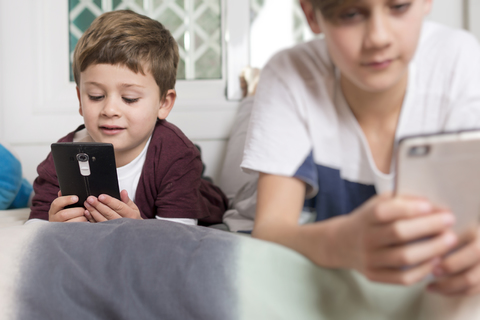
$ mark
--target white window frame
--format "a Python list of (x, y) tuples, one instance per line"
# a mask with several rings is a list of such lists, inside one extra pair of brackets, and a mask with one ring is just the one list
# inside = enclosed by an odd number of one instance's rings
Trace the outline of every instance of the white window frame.
[[(68, 21), (66, 17), (68, 10), (68, 2), (63, 0), (45, 0), (31, 2), (35, 7), (37, 22), (37, 35), (34, 40), (37, 51), (37, 83), (35, 112), (39, 114), (60, 113), (75, 113), (71, 106), (78, 103), (73, 93), (77, 85), (69, 80), (69, 56), (64, 53), (69, 52)], [(208, 80), (178, 80), (176, 86), (178, 98), (177, 99), (176, 108), (187, 108), (209, 106), (231, 105), (230, 101), (240, 100), (241, 92), (238, 78), (242, 68), (249, 64), (249, 0), (221, 0), (222, 10), (222, 79)]]

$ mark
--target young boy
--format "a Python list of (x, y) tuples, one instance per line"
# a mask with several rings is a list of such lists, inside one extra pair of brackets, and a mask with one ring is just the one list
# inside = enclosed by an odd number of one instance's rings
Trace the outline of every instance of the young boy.
[(113, 11), (99, 16), (86, 31), (77, 44), (74, 54), (73, 68), (81, 114), (85, 124), (58, 141), (65, 142), (79, 141), (113, 143), (121, 196), (121, 201), (107, 195), (90, 196), (84, 204), (85, 208), (64, 208), (79, 201), (76, 196), (61, 196), (51, 153), (38, 167), (38, 176), (34, 183), (34, 195), (30, 218), (61, 222), (83, 221), (98, 222), (125, 217), (137, 219), (167, 219), (188, 224), (208, 224), (220, 222), (227, 201), (220, 189), (201, 178), (202, 166), (199, 151), (179, 129), (165, 120), (173, 107), (176, 97), (174, 88), (179, 57), (177, 44), (169, 31), (158, 22), (130, 11)]
[[(242, 166), (245, 170), (259, 172), (257, 207), (253, 236), (282, 244), (298, 251), (322, 267), (355, 269), (371, 280), (389, 283), (413, 284), (433, 273), (437, 280), (428, 286), (430, 290), (449, 295), (478, 293), (480, 289), (480, 238), (477, 231), (461, 236), (455, 235), (450, 228), (454, 222), (454, 214), (423, 199), (392, 196), (393, 182), (393, 154), (399, 139), (409, 135), (466, 129), (480, 128), (480, 49), (477, 41), (469, 33), (422, 21), (432, 6), (432, 0), (300, 0), (311, 29), (316, 33), (323, 33), (325, 37), (277, 54), (262, 71), (256, 94)], [(311, 199), (305, 204), (315, 209), (318, 222), (300, 226), (297, 221), (306, 197)]]

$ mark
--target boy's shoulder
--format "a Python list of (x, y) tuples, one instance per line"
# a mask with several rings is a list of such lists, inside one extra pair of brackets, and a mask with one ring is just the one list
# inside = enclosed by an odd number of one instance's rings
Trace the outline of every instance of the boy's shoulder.
[(450, 45), (449, 41), (464, 42), (469, 42), (475, 39), (474, 35), (470, 32), (463, 29), (455, 28), (436, 22), (427, 20), (423, 23), (423, 27), (421, 36), (421, 40), (436, 40), (443, 39), (442, 43), (446, 43), (446, 45)]
[(176, 154), (180, 156), (184, 153), (189, 150), (194, 153), (198, 152), (198, 150), (193, 143), (178, 127), (171, 123), (166, 120), (157, 120), (151, 139), (149, 149), (154, 149), (155, 153), (169, 154), (173, 156)]
[(454, 28), (431, 21), (425, 21), (423, 27), (419, 43), (419, 47), (416, 56), (416, 60), (423, 60), (431, 63), (437, 60), (448, 60), (456, 62), (463, 54), (477, 55), (480, 51), (480, 46), (478, 41), (473, 34), (465, 30)]
[(179, 144), (183, 145), (187, 147), (193, 146), (193, 144), (185, 134), (178, 127), (171, 123), (166, 120), (157, 120), (154, 130), (152, 134), (152, 141), (155, 140), (159, 141), (160, 140), (167, 140), (172, 143)]

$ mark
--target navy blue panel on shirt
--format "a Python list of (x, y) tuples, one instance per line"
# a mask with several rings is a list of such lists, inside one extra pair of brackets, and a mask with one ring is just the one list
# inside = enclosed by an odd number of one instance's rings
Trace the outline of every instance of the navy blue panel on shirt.
[(312, 153), (311, 152), (296, 172), (294, 176), (306, 182), (314, 190), (319, 190), (314, 197), (305, 201), (305, 206), (311, 208), (315, 208), (317, 216), (315, 221), (320, 221), (340, 215), (347, 214), (362, 204), (376, 193), (374, 185), (369, 185), (348, 181), (341, 178), (339, 170), (316, 164), (314, 162)]
[(316, 169), (316, 164), (314, 163), (312, 151), (310, 153), (300, 167), (299, 167), (294, 176), (295, 177), (303, 181), (307, 184), (307, 194), (306, 198), (309, 199), (313, 197), (317, 194), (318, 190), (318, 173)]

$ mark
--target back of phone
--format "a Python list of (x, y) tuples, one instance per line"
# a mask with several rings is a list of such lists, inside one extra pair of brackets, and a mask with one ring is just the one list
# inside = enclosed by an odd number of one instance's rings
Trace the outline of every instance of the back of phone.
[(83, 206), (83, 204), (90, 195), (97, 196), (101, 194), (107, 194), (120, 200), (120, 197), (113, 145), (102, 143), (53, 143), (51, 148), (60, 188), (62, 195), (78, 195), (79, 201), (73, 206)]
[(448, 208), (456, 215), (455, 231), (460, 232), (471, 226), (475, 226), (479, 222), (480, 212), (480, 131), (471, 132), (453, 133), (410, 138), (401, 141), (398, 154), (396, 182), (396, 194), (403, 195), (411, 195), (424, 197), (437, 205)]

